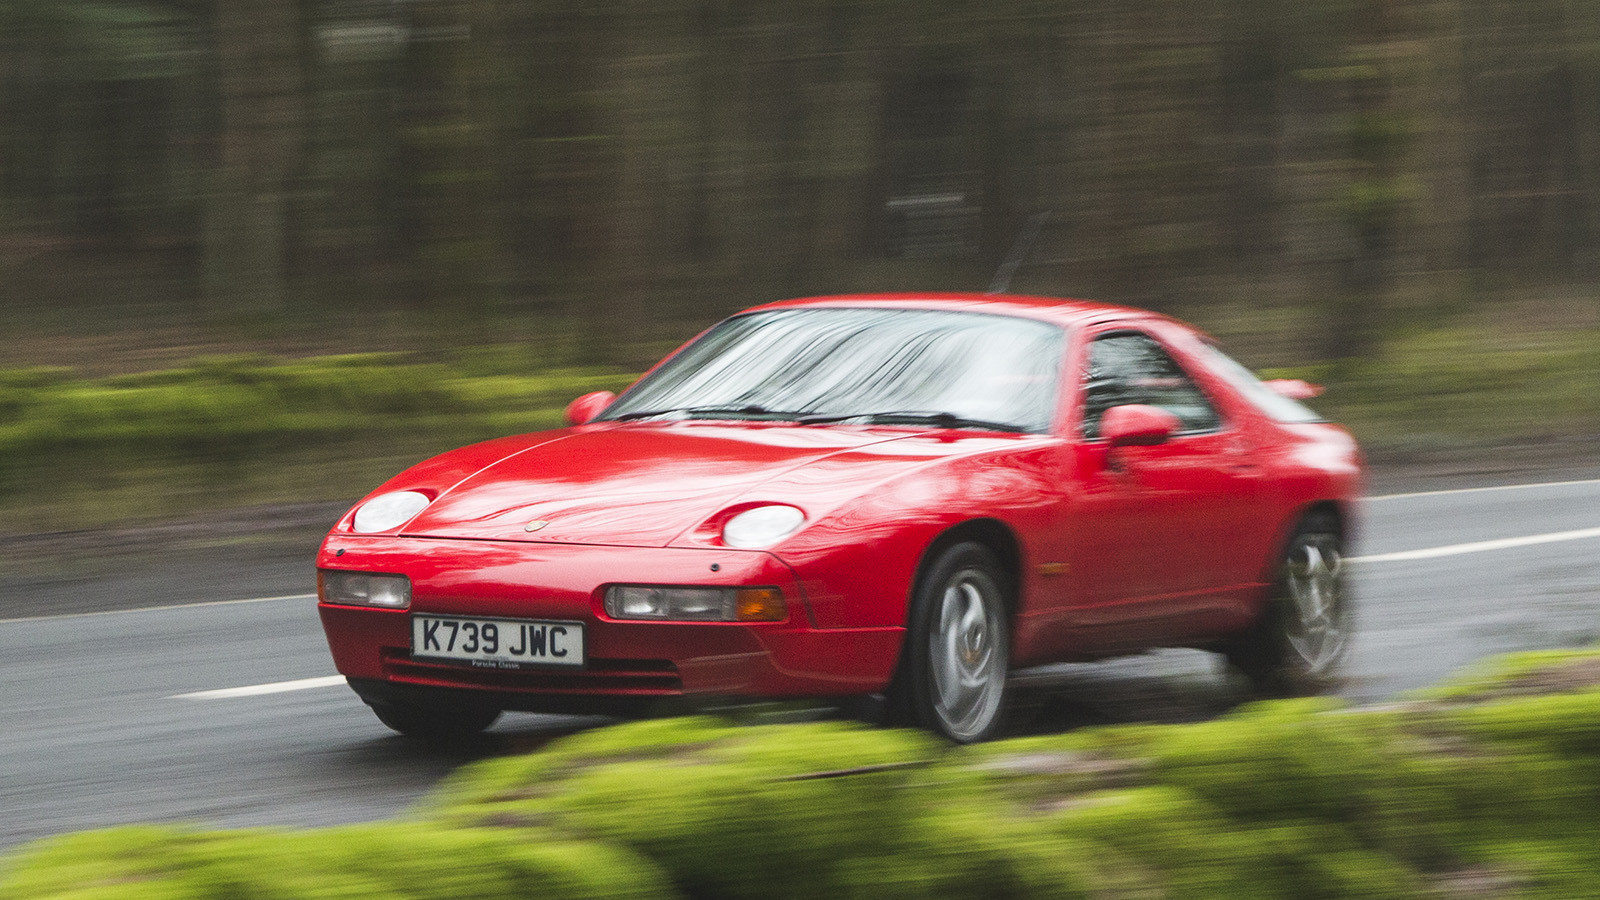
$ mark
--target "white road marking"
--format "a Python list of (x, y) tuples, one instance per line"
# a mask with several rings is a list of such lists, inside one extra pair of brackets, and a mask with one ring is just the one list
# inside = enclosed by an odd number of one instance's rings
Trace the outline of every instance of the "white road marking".
[(177, 610), (283, 601), (300, 601), (316, 599), (317, 594), (299, 594), (291, 595), (190, 603), (141, 607), (129, 609), (96, 611), (90, 612), (10, 618), (0, 618), (1, 623), (46, 621), (172, 610)]
[(223, 689), (201, 691), (170, 696), (163, 699), (200, 700), (224, 699), (265, 695), (303, 690), (346, 685), (345, 676), (327, 676)]
[(1581, 486), (1600, 484), (1600, 478), (1552, 482), (1541, 482), (1466, 488), (1401, 493), (1366, 497), (1366, 501), (1384, 501), (1472, 493), (1518, 490), (1554, 487)]
[(1377, 554), (1351, 558), (1350, 562), (1390, 562), (1429, 559), (1471, 553), (1585, 539), (1600, 538), (1600, 527), (1452, 545), (1416, 550)]

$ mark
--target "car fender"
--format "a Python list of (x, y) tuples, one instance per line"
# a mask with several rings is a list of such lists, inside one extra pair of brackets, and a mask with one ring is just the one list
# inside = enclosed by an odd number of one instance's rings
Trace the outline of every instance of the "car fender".
[(975, 521), (992, 522), (1015, 537), (1018, 556), (1026, 556), (1026, 535), (1051, 524), (1060, 507), (1052, 465), (1059, 457), (1052, 441), (1040, 440), (1021, 450), (958, 457), (923, 466), (877, 484), (836, 505), (773, 551), (796, 572), (818, 628), (904, 627), (917, 572), (938, 540), (953, 529)]

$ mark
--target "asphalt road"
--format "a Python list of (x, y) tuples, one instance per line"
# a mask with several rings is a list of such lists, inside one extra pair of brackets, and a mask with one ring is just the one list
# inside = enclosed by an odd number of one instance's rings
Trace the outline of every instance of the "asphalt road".
[[(211, 604), (119, 609), (142, 598), (109, 597), (101, 578), (93, 588), (53, 587), (65, 608), (99, 607), (108, 611), (0, 620), (0, 850), (48, 834), (135, 821), (189, 821), (210, 825), (319, 825), (390, 817), (421, 798), (450, 770), (474, 758), (529, 749), (598, 720), (509, 715), (478, 745), (446, 752), (428, 749), (389, 734), (333, 675), (311, 597), (304, 595)], [(1360, 626), (1344, 694), (1354, 702), (1373, 702), (1432, 683), (1464, 664), (1504, 651), (1585, 645), (1600, 640), (1600, 478), (1581, 481), (1380, 495), (1368, 500), (1354, 567)], [(1016, 731), (1059, 730), (1087, 722), (1188, 720), (1213, 715), (1243, 700), (1240, 689), (1206, 653), (1175, 651), (1092, 665), (1059, 666), (1023, 674), (1014, 723)], [(234, 596), (252, 597), (251, 587), (293, 584), (305, 563), (287, 560), (263, 577), (237, 581)], [(144, 598), (177, 602), (189, 594), (158, 590)], [(0, 609), (33, 610), (38, 601), (23, 598)]]

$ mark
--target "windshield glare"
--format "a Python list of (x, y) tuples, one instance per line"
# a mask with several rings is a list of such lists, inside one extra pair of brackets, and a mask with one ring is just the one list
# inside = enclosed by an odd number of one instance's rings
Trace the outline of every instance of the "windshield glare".
[(748, 314), (724, 321), (627, 393), (603, 418), (608, 419), (657, 411), (693, 415), (693, 408), (714, 408), (719, 416), (742, 413), (752, 417), (839, 416), (897, 412), (940, 413), (1010, 425), (1021, 431), (1048, 432), (1054, 409), (1063, 343), (1060, 328), (1034, 320), (983, 313), (871, 308), (801, 308)]

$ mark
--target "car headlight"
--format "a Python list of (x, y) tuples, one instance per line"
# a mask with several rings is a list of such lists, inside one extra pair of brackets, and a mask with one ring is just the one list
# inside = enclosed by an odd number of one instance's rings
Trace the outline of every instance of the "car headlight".
[(792, 506), (774, 504), (755, 507), (735, 515), (724, 524), (722, 532), (723, 542), (729, 546), (740, 549), (762, 549), (775, 544), (798, 529), (805, 521), (804, 512)]
[(624, 585), (608, 588), (605, 598), (605, 609), (610, 618), (670, 621), (712, 621), (743, 622), (784, 621), (788, 614), (781, 590), (775, 588), (728, 588)]
[(367, 606), (394, 609), (405, 609), (409, 607), (411, 596), (410, 580), (405, 576), (334, 570), (318, 570), (319, 599), (324, 603), (341, 605)]
[(360, 533), (370, 533), (386, 531), (403, 524), (413, 518), (429, 505), (431, 501), (427, 495), (413, 491), (400, 491), (383, 494), (368, 501), (357, 510), (352, 526), (354, 531)]

